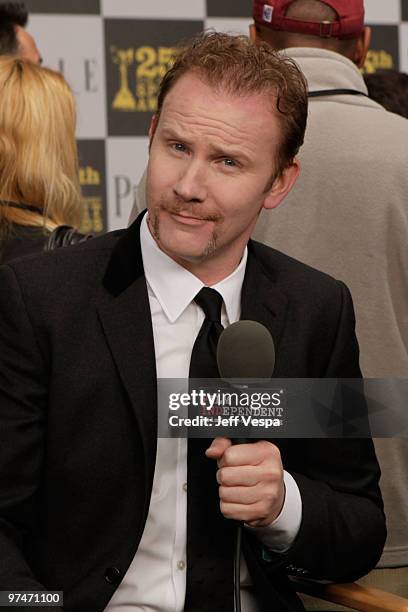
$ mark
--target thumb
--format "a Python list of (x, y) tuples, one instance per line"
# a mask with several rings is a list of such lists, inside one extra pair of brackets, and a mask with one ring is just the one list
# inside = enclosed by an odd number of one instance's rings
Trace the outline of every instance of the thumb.
[(213, 441), (209, 448), (206, 451), (206, 455), (208, 458), (217, 460), (221, 459), (226, 449), (230, 447), (232, 443), (230, 439), (222, 437), (216, 437)]

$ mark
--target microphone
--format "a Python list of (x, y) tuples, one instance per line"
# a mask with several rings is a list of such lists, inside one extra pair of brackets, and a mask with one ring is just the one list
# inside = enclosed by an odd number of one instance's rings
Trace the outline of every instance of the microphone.
[[(220, 377), (224, 379), (241, 379), (239, 384), (230, 383), (234, 387), (247, 389), (250, 383), (255, 383), (254, 379), (270, 379), (273, 373), (275, 362), (275, 352), (273, 339), (268, 329), (263, 325), (255, 321), (247, 320), (242, 320), (234, 323), (224, 329), (219, 338), (217, 348), (217, 361)], [(234, 598), (234, 612), (241, 612), (240, 583), (240, 569), (242, 526), (238, 522), (236, 532), (234, 552), (234, 570), (233, 574)], [(234, 438), (232, 444), (243, 444), (248, 443), (252, 440), (245, 438)]]
[(275, 352), (273, 339), (268, 329), (258, 322), (249, 320), (240, 320), (225, 328), (219, 337), (217, 349), (217, 363), (221, 378), (228, 379), (238, 378), (243, 379), (268, 379), (272, 376), (275, 364)]
[[(250, 383), (254, 383), (256, 379), (270, 379), (273, 373), (275, 362), (275, 352), (273, 339), (268, 329), (258, 322), (249, 320), (240, 320), (227, 327), (220, 335), (217, 347), (217, 361), (220, 377), (229, 382), (229, 379), (240, 379), (239, 383), (231, 382), (232, 386), (241, 389), (248, 388)], [(249, 438), (235, 438), (232, 444), (242, 444), (250, 442)]]

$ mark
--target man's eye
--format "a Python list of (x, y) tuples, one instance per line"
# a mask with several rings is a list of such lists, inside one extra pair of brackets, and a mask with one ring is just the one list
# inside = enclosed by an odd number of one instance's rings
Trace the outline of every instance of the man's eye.
[(233, 159), (229, 158), (224, 158), (222, 161), (225, 166), (230, 167), (236, 167), (237, 165), (237, 164)]
[(174, 143), (172, 146), (174, 150), (180, 152), (184, 152), (186, 151), (186, 147), (183, 144), (179, 143)]

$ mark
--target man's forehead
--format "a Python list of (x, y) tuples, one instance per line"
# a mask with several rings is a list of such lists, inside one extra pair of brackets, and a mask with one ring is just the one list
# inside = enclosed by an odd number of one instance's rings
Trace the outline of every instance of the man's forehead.
[(188, 109), (190, 103), (193, 99), (197, 109), (211, 110), (211, 103), (217, 105), (217, 107), (225, 105), (225, 114), (232, 108), (239, 108), (243, 110), (246, 107), (257, 106), (261, 109), (273, 113), (276, 106), (276, 97), (272, 91), (248, 91), (248, 92), (236, 90), (226, 82), (212, 83), (207, 80), (202, 76), (194, 71), (190, 71), (182, 75), (175, 83), (169, 91), (166, 96), (163, 103), (163, 109), (171, 107), (175, 111), (184, 112), (184, 109)]
[(281, 139), (281, 126), (273, 105), (267, 95), (258, 93), (244, 96), (212, 88), (207, 84), (202, 84), (204, 88), (198, 87), (189, 87), (195, 83), (187, 78), (182, 84), (180, 80), (169, 93), (169, 98), (163, 108), (159, 118), (159, 130), (163, 139), (177, 140), (187, 145), (201, 145), (209, 151), (244, 157), (249, 161), (259, 154), (260, 148), (265, 154), (278, 145)]
[[(217, 96), (222, 95), (222, 87), (211, 84), (202, 76), (195, 71), (188, 71), (180, 76), (171, 87), (164, 100), (163, 106), (169, 102), (182, 104), (186, 96), (200, 99), (201, 96), (206, 95)], [(183, 95), (181, 97), (181, 91)]]

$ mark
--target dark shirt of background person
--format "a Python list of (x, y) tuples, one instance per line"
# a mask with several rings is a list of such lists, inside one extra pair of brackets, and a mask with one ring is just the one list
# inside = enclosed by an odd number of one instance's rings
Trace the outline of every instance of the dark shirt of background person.
[(387, 110), (403, 117), (408, 118), (408, 74), (392, 70), (386, 70), (364, 75), (364, 79), (367, 87), (370, 98), (382, 105)]

